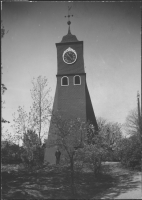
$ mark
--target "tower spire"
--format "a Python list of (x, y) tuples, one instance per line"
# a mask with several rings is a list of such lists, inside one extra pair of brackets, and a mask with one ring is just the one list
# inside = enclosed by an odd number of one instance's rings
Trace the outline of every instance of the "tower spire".
[(70, 17), (73, 17), (73, 15), (70, 15), (69, 12), (71, 10), (71, 6), (68, 6), (68, 15), (64, 16), (67, 17), (68, 17), (68, 22), (67, 20), (68, 28), (68, 34), (71, 34), (70, 27), (71, 24)]

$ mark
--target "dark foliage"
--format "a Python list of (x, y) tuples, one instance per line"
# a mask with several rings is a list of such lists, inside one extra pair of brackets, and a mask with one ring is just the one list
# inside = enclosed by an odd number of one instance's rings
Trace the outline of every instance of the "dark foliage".
[(139, 136), (138, 135), (134, 135), (129, 138), (127, 138), (123, 139), (120, 145), (121, 145), (120, 148), (120, 156), (121, 162), (124, 166), (134, 168), (132, 169), (139, 168), (140, 168), (141, 164), (141, 141)]
[(44, 145), (45, 144), (41, 145), (41, 141), (39, 140), (38, 136), (35, 132), (31, 130), (27, 130), (27, 133), (24, 134), (23, 143), (23, 148), (21, 156), (22, 161), (25, 166), (29, 168), (37, 168), (42, 166), (44, 161)]
[(11, 143), (7, 141), (2, 141), (1, 156), (3, 165), (4, 164), (18, 164), (22, 162), (21, 157), (21, 148), (19, 147), (20, 146), (13, 143)]

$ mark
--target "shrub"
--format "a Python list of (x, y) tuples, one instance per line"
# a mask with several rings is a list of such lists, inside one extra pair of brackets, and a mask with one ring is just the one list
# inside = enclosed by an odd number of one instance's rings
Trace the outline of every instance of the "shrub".
[(129, 167), (136, 168), (134, 167), (140, 166), (141, 162), (141, 143), (140, 139), (138, 135), (134, 135), (129, 138), (124, 139), (121, 144), (120, 157), (121, 155), (121, 162), (124, 166)]
[(44, 143), (42, 146), (40, 141), (38, 137), (38, 136), (34, 131), (30, 130), (28, 130), (27, 133), (24, 134), (23, 145), (23, 149), (21, 157), (22, 160), (24, 165), (29, 168), (38, 168), (43, 165), (44, 159)]
[(19, 145), (17, 145), (8, 141), (2, 141), (1, 156), (3, 165), (4, 164), (18, 164), (22, 162), (21, 158), (20, 157), (20, 149)]

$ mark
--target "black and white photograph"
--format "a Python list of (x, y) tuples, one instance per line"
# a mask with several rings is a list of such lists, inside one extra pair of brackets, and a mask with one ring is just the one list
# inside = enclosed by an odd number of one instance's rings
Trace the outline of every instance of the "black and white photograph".
[(1, 175), (2, 179), (1, 190), (2, 199), (141, 199), (141, 144), (142, 124), (141, 91), (141, 1), (35, 1), (1, 1), (1, 134)]

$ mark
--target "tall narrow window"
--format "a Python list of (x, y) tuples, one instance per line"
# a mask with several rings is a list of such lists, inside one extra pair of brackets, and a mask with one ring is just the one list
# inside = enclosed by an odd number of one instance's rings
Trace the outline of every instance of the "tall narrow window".
[(77, 76), (74, 76), (74, 85), (81, 85), (81, 77), (79, 75), (75, 75)]
[(69, 84), (69, 78), (65, 76), (61, 78), (61, 86), (68, 86)]

